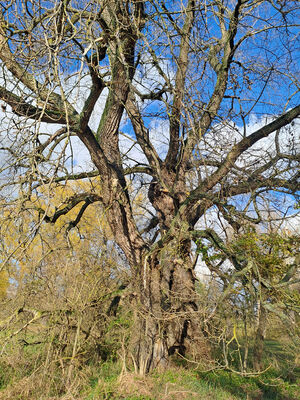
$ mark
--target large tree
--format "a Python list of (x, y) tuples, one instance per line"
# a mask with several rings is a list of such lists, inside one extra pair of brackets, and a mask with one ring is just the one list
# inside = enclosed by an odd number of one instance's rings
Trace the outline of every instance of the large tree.
[[(1, 137), (2, 145), (1, 186), (7, 199), (15, 200), (16, 194), (24, 205), (29, 199), (36, 203), (40, 195), (45, 202), (45, 187), (61, 184), (71, 179), (87, 179), (100, 176), (100, 190), (90, 179), (90, 188), (66, 199), (65, 203), (53, 210), (50, 206), (40, 209), (41, 222), (54, 222), (80, 204), (80, 211), (68, 229), (75, 227), (86, 209), (92, 202), (101, 202), (115, 242), (123, 252), (131, 271), (132, 302), (135, 306), (135, 322), (132, 355), (137, 368), (142, 373), (167, 364), (168, 356), (178, 351), (183, 356), (197, 334), (197, 305), (193, 251), (193, 241), (209, 240), (212, 246), (220, 247), (217, 232), (213, 233), (214, 226), (201, 225), (206, 216), (214, 214), (237, 231), (244, 222), (258, 223), (264, 219), (263, 200), (272, 194), (280, 210), (284, 211), (281, 200), (297, 195), (299, 172), (299, 154), (296, 147), (297, 118), (300, 113), (296, 58), (298, 1), (260, 0), (184, 0), (180, 1), (138, 0), (55, 0), (49, 1), (17, 0), (1, 2), (0, 35), (2, 122)], [(87, 149), (94, 166), (90, 169), (78, 164), (80, 159), (72, 154), (78, 146)], [(134, 198), (137, 191), (148, 195), (143, 216), (135, 210)], [(232, 261), (237, 269), (243, 269), (243, 263), (237, 258)]]

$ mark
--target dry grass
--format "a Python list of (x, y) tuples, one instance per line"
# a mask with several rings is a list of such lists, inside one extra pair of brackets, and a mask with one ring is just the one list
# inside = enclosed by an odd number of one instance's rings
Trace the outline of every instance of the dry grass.
[(119, 382), (118, 391), (123, 398), (134, 396), (146, 397), (146, 398), (166, 400), (199, 399), (199, 394), (189, 391), (177, 384), (168, 382), (159, 386), (153, 377), (140, 377), (134, 374), (130, 373), (126, 373), (120, 377)]

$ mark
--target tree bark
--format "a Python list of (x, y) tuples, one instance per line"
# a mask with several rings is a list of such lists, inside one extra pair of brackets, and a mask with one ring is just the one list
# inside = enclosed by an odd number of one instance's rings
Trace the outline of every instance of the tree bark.
[[(133, 330), (132, 354), (137, 372), (143, 375), (154, 369), (164, 369), (168, 366), (170, 356), (177, 354), (185, 356), (190, 347), (190, 343), (196, 326), (197, 305), (195, 289), (195, 280), (191, 262), (187, 262), (187, 254), (175, 255), (169, 250), (163, 249), (157, 254), (146, 256), (136, 280), (137, 284), (135, 289), (135, 326)], [(183, 243), (181, 247), (189, 248), (189, 243)]]
[(260, 371), (263, 367), (263, 360), (264, 344), (266, 328), (267, 316), (266, 311), (262, 304), (260, 304), (258, 322), (258, 324), (255, 336), (255, 340), (253, 350), (253, 367), (255, 371)]

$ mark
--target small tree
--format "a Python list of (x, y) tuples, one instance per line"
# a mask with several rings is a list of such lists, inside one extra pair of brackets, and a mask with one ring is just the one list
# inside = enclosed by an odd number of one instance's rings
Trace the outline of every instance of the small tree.
[[(57, 389), (67, 390), (78, 379), (80, 367), (86, 363), (98, 365), (100, 361), (115, 358), (117, 353), (123, 355), (122, 347), (127, 340), (130, 320), (128, 307), (123, 306), (124, 312), (117, 308), (121, 298), (121, 290), (128, 281), (128, 272), (111, 241), (111, 236), (105, 219), (101, 218), (100, 205), (95, 203), (84, 214), (74, 229), (74, 222), (78, 215), (80, 204), (53, 224), (40, 224), (40, 213), (44, 214), (46, 204), (41, 197), (32, 196), (32, 202), (27, 201), (21, 213), (18, 209), (18, 202), (5, 209), (1, 216), (0, 233), (2, 244), (7, 252), (0, 252), (0, 258), (5, 259), (10, 248), (14, 250), (9, 259), (8, 268), (10, 280), (6, 271), (0, 272), (0, 297), (1, 365), (9, 365), (15, 372), (24, 370), (28, 376), (32, 371), (36, 392), (50, 397), (53, 389), (53, 375), (57, 375), (58, 368), (60, 379)], [(47, 211), (51, 215), (59, 204), (85, 187), (87, 183), (70, 181), (64, 187), (60, 186), (52, 194), (51, 208)], [(23, 238), (28, 236), (32, 226), (40, 226), (30, 241), (24, 242)], [(98, 178), (93, 178), (93, 183), (96, 187)], [(45, 392), (45, 379), (47, 383), (47, 392)], [(39, 378), (35, 375), (38, 370)]]
[[(283, 228), (274, 214), (273, 219), (269, 220), (267, 226), (257, 225), (244, 225), (242, 232), (237, 232), (226, 239), (218, 235), (213, 231), (206, 230), (201, 232), (202, 237), (206, 240), (206, 245), (199, 241), (197, 250), (210, 273), (212, 284), (217, 283), (219, 293), (214, 300), (215, 305), (206, 319), (219, 334), (219, 339), (223, 344), (223, 353), (225, 366), (229, 367), (229, 352), (238, 352), (239, 357), (240, 369), (245, 372), (248, 366), (248, 350), (252, 345), (252, 366), (257, 371), (262, 371), (264, 364), (264, 342), (269, 326), (268, 319), (275, 319), (277, 323), (276, 327), (279, 333), (285, 332), (290, 335), (291, 341), (299, 346), (299, 326), (294, 315), (298, 315), (299, 305), (299, 293), (297, 292), (299, 256), (299, 234)], [(212, 322), (218, 318), (224, 322), (220, 325)], [(242, 345), (238, 342), (237, 331), (242, 339)], [(239, 345), (237, 349), (230, 348), (235, 342)], [(224, 325), (228, 325), (229, 338)], [(226, 324), (226, 316), (230, 322)], [(232, 336), (232, 324), (234, 327)]]
[[(3, 102), (3, 110), (1, 138), (5, 161), (1, 168), (4, 196), (8, 198), (7, 184), (13, 188), (10, 198), (15, 199), (18, 184), (21, 204), (37, 195), (40, 187), (73, 179), (86, 180), (95, 175), (100, 176), (101, 190), (93, 186), (69, 198), (50, 215), (46, 206), (41, 220), (54, 222), (79, 204), (78, 221), (92, 202), (101, 202), (115, 241), (123, 253), (131, 269), (131, 283), (135, 313), (133, 356), (138, 372), (144, 373), (156, 367), (167, 365), (169, 355), (178, 351), (183, 355), (197, 331), (197, 305), (192, 241), (203, 239), (203, 232), (197, 232), (200, 223), (209, 212), (217, 209), (224, 219), (236, 225), (250, 218), (254, 222), (262, 217), (259, 201), (271, 191), (295, 195), (297, 188), (299, 158), (295, 145), (296, 119), (300, 113), (297, 97), (299, 85), (294, 54), (296, 43), (296, 14), (300, 9), (297, 1), (282, 2), (257, 0), (207, 1), (190, 0), (177, 2), (131, 0), (53, 1), (18, 0), (10, 3), (1, 3), (0, 26), (0, 53), (2, 73), (0, 96)], [(146, 213), (142, 221), (136, 219), (129, 177), (135, 190), (147, 190)], [(73, 152), (77, 137), (90, 155), (94, 167), (78, 169)], [(249, 124), (249, 118), (254, 111), (261, 116), (253, 130)], [(124, 137), (132, 142), (132, 149), (121, 146)], [(239, 206), (246, 200), (249, 205), (246, 211)], [(265, 147), (262, 154), (261, 143), (264, 138)]]

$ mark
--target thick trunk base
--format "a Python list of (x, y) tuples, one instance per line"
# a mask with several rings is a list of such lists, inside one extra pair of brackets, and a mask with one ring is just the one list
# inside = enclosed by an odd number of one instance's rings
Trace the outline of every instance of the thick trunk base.
[(197, 320), (199, 316), (197, 305), (197, 298), (195, 290), (193, 271), (185, 264), (176, 260), (173, 264), (163, 265), (153, 262), (147, 266), (136, 290), (135, 315), (135, 323), (133, 329), (131, 347), (131, 353), (136, 373), (143, 375), (155, 369), (165, 370), (170, 364), (170, 360), (176, 356), (183, 358), (188, 357), (199, 358), (199, 352), (207, 357), (208, 347), (201, 332), (200, 325)]

